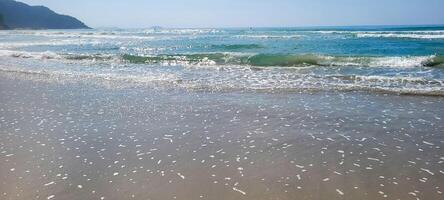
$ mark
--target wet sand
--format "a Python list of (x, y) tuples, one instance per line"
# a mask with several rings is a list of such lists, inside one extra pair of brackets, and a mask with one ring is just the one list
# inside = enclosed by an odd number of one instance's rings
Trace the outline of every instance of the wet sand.
[(435, 200), (444, 198), (444, 97), (404, 96), (352, 92), (346, 93), (333, 92), (305, 93), (272, 93), (212, 92), (155, 89), (144, 87), (113, 88), (83, 83), (58, 83), (13, 78), (3, 71), (0, 75), (0, 199), (71, 199), (104, 199), (195, 200), (199, 199), (216, 200), (246, 199), (253, 200), (328, 200), (343, 199), (358, 200), (397, 199), (407, 200), (413, 199)]

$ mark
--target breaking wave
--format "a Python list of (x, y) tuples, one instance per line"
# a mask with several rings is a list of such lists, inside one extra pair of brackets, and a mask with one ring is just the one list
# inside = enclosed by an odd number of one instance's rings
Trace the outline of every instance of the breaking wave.
[(401, 38), (420, 39), (444, 39), (444, 34), (427, 34), (409, 33), (357, 33), (356, 36), (360, 38)]
[[(441, 45), (444, 40), (444, 29), (440, 27), (431, 29), (415, 28), (361, 28), (331, 30), (323, 29), (167, 29), (155, 27), (150, 29), (112, 29), (69, 31), (59, 30), (17, 30), (0, 32), (0, 74), (14, 75), (26, 77), (39, 77), (43, 80), (54, 81), (70, 80), (91, 83), (104, 83), (118, 87), (127, 83), (131, 87), (136, 84), (159, 86), (171, 88), (200, 89), (215, 91), (224, 90), (261, 91), (370, 91), (405, 94), (444, 96), (444, 56)], [(387, 38), (396, 42), (390, 42), (379, 38)]]
[(370, 67), (444, 67), (444, 57), (435, 55), (425, 56), (386, 57), (336, 56), (312, 55), (290, 55), (268, 54), (246, 55), (218, 53), (214, 53), (212, 54), (194, 54), (172, 55), (141, 56), (126, 54), (122, 56), (123, 60), (133, 63), (140, 64), (144, 63), (151, 64), (176, 65), (234, 65), (260, 67), (297, 67), (320, 66), (347, 66)]
[[(38, 76), (47, 81), (76, 81), (85, 80), (100, 84), (114, 85), (118, 87), (137, 85), (198, 90), (225, 91), (237, 90), (274, 92), (309, 91), (366, 91), (402, 94), (444, 96), (444, 81), (438, 77), (422, 74), (412, 73), (399, 74), (395, 73), (366, 75), (358, 70), (356, 74), (342, 73), (324, 66), (373, 66), (407, 67), (422, 66), (443, 66), (444, 58), (439, 56), (407, 57), (341, 57), (310, 55), (251, 55), (229, 54), (203, 54), (181, 55), (145, 56), (96, 54), (92, 55), (58, 54), (51, 52), (44, 52), (36, 53), (26, 52), (0, 51), (0, 71), (32, 77)], [(219, 65), (231, 66), (244, 64), (249, 66), (239, 67), (227, 67), (222, 70), (213, 70), (188, 68), (164, 67), (157, 65), (159, 67), (146, 67), (146, 63), (172, 65), (176, 64)], [(326, 69), (325, 73), (317, 73), (315, 68), (298, 67), (312, 65), (322, 66), (319, 69)], [(287, 70), (283, 68), (270, 68), (266, 66), (285, 66), (303, 70)], [(264, 66), (263, 70), (252, 70), (254, 66)], [(96, 61), (106, 64), (89, 63), (92, 61)], [(363, 69), (375, 70), (368, 68), (357, 67)], [(394, 68), (399, 71), (407, 70)]]
[[(143, 56), (128, 54), (119, 55), (109, 54), (71, 54), (73, 53), (62, 54), (49, 51), (43, 52), (33, 52), (6, 50), (0, 50), (0, 56), (20, 58), (49, 59), (53, 59), (77, 61), (101, 61), (105, 62), (110, 61), (118, 61), (136, 64), (180, 65), (215, 66), (235, 66), (258, 67), (309, 67), (316, 66), (325, 67), (334, 66), (339, 67), (343, 66), (368, 67), (386, 67), (401, 68), (424, 67), (444, 67), (444, 56), (437, 55), (421, 56), (405, 56), (383, 57), (359, 56), (338, 56), (316, 55), (309, 54), (305, 55), (266, 54), (224, 53), (179, 54), (152, 55)], [(259, 46), (231, 46), (227, 48), (259, 48)]]
[(303, 37), (302, 35), (236, 35), (232, 37), (245, 39), (284, 39), (282, 40), (289, 39), (297, 39)]
[(99, 84), (117, 88), (121, 87), (146, 86), (158, 88), (180, 88), (188, 90), (231, 91), (252, 91), (275, 92), (308, 92), (331, 91), (361, 91), (390, 93), (408, 95), (444, 96), (444, 81), (437, 79), (431, 79), (420, 77), (397, 77), (346, 75), (322, 76), (310, 74), (272, 73), (257, 71), (247, 71), (238, 69), (231, 71), (223, 71), (219, 73), (197, 74), (199, 76), (188, 77), (182, 73), (154, 71), (146, 71), (142, 73), (127, 73), (108, 71), (95, 72), (89, 71), (81, 71), (73, 69), (62, 69), (52, 70), (19, 66), (4, 65), (0, 64), (0, 71), (8, 73), (13, 76), (45, 81), (65, 82), (92, 81), (87, 83)]
[(231, 44), (227, 45), (225, 44), (223, 45), (212, 45), (211, 47), (215, 49), (228, 50), (226, 51), (237, 50), (245, 50), (254, 49), (258, 49), (265, 48), (261, 45), (255, 44)]
[(353, 35), (359, 38), (389, 38), (412, 39), (444, 39), (444, 30), (424, 30), (420, 31), (313, 31), (311, 32), (324, 34), (345, 35)]

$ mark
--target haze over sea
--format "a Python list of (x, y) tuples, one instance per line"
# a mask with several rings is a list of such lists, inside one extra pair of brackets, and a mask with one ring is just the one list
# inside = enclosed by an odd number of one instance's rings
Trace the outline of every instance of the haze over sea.
[(314, 200), (443, 199), (444, 183), (444, 26), (355, 26), (353, 27), (176, 29), (170, 28), (66, 30), (7, 30), (0, 33), (0, 199), (120, 199), (185, 200), (208, 199), (288, 200), (303, 199)]

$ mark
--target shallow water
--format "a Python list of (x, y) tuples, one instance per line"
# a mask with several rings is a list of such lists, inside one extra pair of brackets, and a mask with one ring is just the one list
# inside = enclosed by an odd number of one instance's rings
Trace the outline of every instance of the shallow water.
[(406, 94), (444, 96), (444, 27), (440, 26), (390, 26), (376, 27), (367, 27), (276, 28), (228, 29), (129, 29), (62, 30), (46, 31), (0, 31), (0, 71), (45, 75), (51, 80), (82, 79), (92, 79), (97, 82), (112, 81), (135, 85), (161, 86), (187, 89), (213, 91), (263, 91), (270, 92), (281, 91), (286, 92), (339, 91), (363, 91)]
[(0, 83), (0, 199), (185, 199), (255, 199), (312, 199), (321, 200), (344, 199), (442, 199), (444, 190), (444, 124), (444, 100), (439, 97), (386, 95), (361, 92), (270, 93), (246, 92), (215, 92), (154, 89), (143, 87), (108, 88), (84, 82), (77, 83), (41, 82), (2, 72)]

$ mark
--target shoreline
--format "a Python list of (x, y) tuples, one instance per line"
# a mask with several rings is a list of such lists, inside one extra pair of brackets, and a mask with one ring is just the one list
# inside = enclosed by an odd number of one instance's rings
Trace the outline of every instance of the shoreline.
[(444, 124), (444, 99), (436, 97), (387, 95), (375, 93), (355, 92), (283, 93), (237, 92), (204, 92), (175, 89), (168, 90), (144, 87), (108, 88), (103, 85), (92, 85), (85, 82), (44, 82), (7, 76), (0, 72), (0, 195), (6, 199), (148, 199), (210, 199), (284, 199), (363, 199), (441, 199), (444, 188), (444, 172), (442, 168), (444, 161)]
[(45, 71), (21, 71), (4, 69), (0, 69), (0, 77), (11, 79), (27, 80), (52, 84), (78, 84), (96, 87), (104, 87), (110, 89), (116, 88), (119, 89), (131, 88), (136, 89), (149, 89), (154, 90), (158, 89), (170, 91), (175, 90), (186, 92), (220, 93), (249, 93), (253, 94), (257, 93), (262, 94), (317, 94), (337, 94), (348, 93), (362, 95), (376, 95), (399, 96), (407, 96), (430, 97), (442, 98), (444, 95), (441, 90), (432, 91), (412, 90), (403, 90), (399, 91), (393, 90), (388, 90), (384, 88), (376, 88), (362, 87), (354, 86), (357, 88), (327, 88), (325, 89), (316, 87), (312, 88), (276, 88), (272, 89), (266, 88), (261, 89), (247, 88), (219, 88), (212, 86), (205, 85), (199, 86), (189, 87), (183, 84), (183, 80), (178, 79), (178, 80), (133, 80), (132, 77), (127, 78), (121, 77), (116, 79), (112, 79), (106, 76), (102, 77), (99, 76), (95, 77), (91, 74), (75, 75), (46, 73)]

